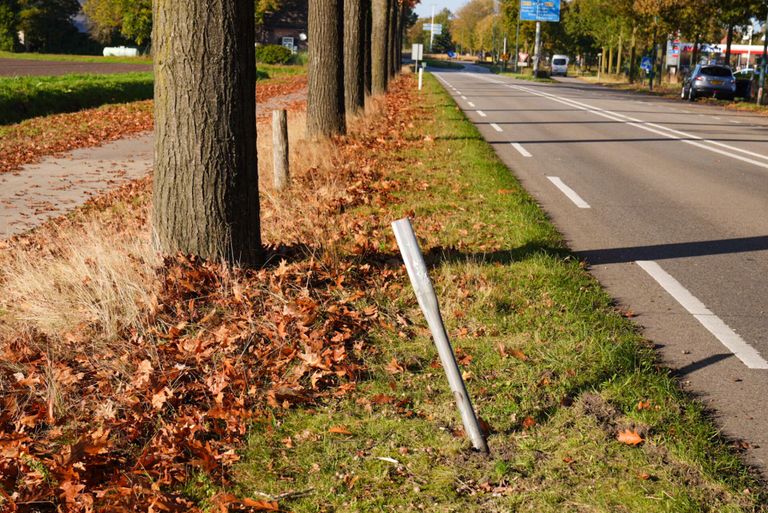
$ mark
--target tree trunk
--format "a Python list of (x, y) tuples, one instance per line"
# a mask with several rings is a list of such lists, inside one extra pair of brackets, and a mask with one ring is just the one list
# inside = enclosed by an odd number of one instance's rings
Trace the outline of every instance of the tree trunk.
[(610, 46), (608, 50), (609, 54), (608, 55), (608, 74), (612, 74), (613, 73), (614, 55), (614, 50), (613, 46)]
[(250, 0), (190, 0), (183, 2), (155, 0), (153, 33), (155, 89), (155, 155), (153, 197), (153, 231), (160, 249), (167, 254), (183, 253), (196, 255), (209, 260), (224, 260), (233, 264), (257, 265), (261, 259), (255, 108), (254, 2)]
[(365, 39), (364, 35), (365, 21), (365, 13), (361, 0), (345, 0), (344, 11), (345, 16), (344, 23), (344, 66), (345, 76), (344, 80), (345, 90), (345, 106), (347, 114), (357, 114), (365, 105), (365, 56), (364, 49)]
[(308, 95), (307, 100), (307, 133), (310, 138), (325, 137), (346, 133), (344, 89), (343, 24), (343, 0), (310, 0), (308, 21), (309, 41)]
[(732, 39), (733, 41), (734, 25), (731, 23), (729, 23), (728, 27), (726, 43), (725, 64), (726, 66), (730, 66), (731, 53)]
[(666, 69), (666, 59), (667, 41), (665, 40), (661, 45), (659, 62), (658, 65), (658, 69), (657, 86), (661, 87)]
[(362, 0), (365, 10), (365, 15), (364, 48), (365, 70), (365, 91), (366, 95), (370, 95), (372, 91), (372, 78), (371, 74), (372, 70), (371, 60), (372, 26), (371, 0)]
[(386, 93), (388, 80), (387, 63), (387, 46), (389, 4), (388, 0), (372, 0), (372, 30), (371, 57), (372, 91), (372, 95), (378, 95)]
[(692, 51), (692, 58), (691, 67), (690, 71), (692, 72), (698, 62), (699, 58), (699, 50), (701, 39), (701, 35), (697, 34)]
[(637, 68), (636, 59), (636, 35), (637, 27), (633, 26), (632, 36), (631, 43), (629, 61), (629, 81), (634, 83), (636, 79)]
[(397, 0), (389, 0), (388, 4), (389, 8), (389, 15), (387, 38), (388, 40), (387, 49), (387, 57), (388, 75), (390, 80), (394, 77), (395, 71), (395, 36), (397, 28), (397, 22), (398, 2)]
[(621, 32), (619, 35), (617, 55), (616, 74), (621, 75), (622, 73), (622, 64), (623, 42), (623, 35)]

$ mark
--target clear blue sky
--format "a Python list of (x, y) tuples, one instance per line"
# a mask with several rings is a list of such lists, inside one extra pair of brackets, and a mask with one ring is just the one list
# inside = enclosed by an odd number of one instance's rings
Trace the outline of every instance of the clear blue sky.
[(429, 0), (422, 0), (415, 8), (415, 12), (421, 17), (427, 17), (431, 15), (432, 4), (435, 4), (435, 11), (438, 12), (444, 8), (448, 8), (451, 12), (455, 13), (458, 9), (468, 1), (466, 0), (437, 0), (433, 1)]

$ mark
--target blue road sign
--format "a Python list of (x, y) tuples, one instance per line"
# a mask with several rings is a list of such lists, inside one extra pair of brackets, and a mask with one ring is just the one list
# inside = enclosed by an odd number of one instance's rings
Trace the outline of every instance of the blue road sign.
[(561, 0), (520, 0), (520, 21), (535, 21), (556, 22), (560, 22), (560, 12)]
[(647, 56), (644, 56), (641, 61), (640, 67), (645, 71), (649, 73), (652, 69), (653, 65), (651, 57)]

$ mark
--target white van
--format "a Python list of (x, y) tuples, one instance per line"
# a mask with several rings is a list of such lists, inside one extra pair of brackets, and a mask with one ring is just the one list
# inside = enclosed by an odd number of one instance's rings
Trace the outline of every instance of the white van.
[(551, 62), (551, 76), (558, 75), (567, 76), (568, 66), (569, 61), (568, 56), (564, 55), (553, 55)]

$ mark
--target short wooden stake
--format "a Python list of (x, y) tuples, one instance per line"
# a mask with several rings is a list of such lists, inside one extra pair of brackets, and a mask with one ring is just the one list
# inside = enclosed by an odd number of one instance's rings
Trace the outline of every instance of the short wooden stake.
[(422, 90), (423, 84), (423, 68), (419, 68), (418, 71), (418, 90)]
[(273, 110), (273, 173), (274, 188), (277, 190), (283, 190), (288, 186), (289, 178), (289, 146), (288, 137), (287, 114), (286, 109)]
[(426, 318), (439, 354), (440, 359), (458, 406), (465, 429), (475, 449), (480, 452), (485, 453), (489, 451), (456, 360), (441, 316), (438, 301), (413, 229), (409, 219), (405, 218), (392, 223), (393, 230), (420, 306)]

